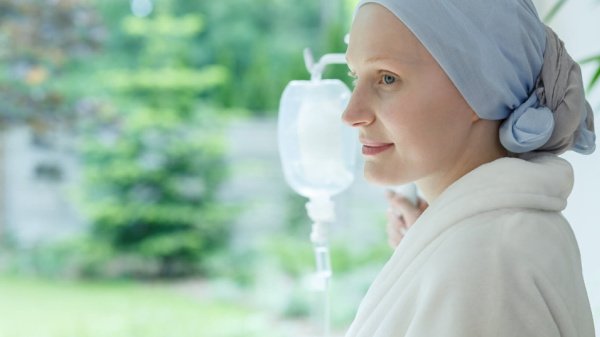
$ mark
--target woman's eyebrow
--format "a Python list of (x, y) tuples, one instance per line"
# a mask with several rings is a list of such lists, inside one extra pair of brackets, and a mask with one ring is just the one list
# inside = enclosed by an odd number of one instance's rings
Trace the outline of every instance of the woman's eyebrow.
[(397, 62), (403, 64), (413, 64), (420, 63), (421, 60), (418, 57), (414, 56), (402, 55), (402, 57), (386, 56), (373, 56), (368, 58), (365, 62), (366, 63), (375, 63), (383, 61), (392, 61)]
[[(397, 62), (403, 64), (414, 64), (421, 63), (421, 61), (418, 57), (414, 56), (408, 56), (404, 55), (404, 57), (397, 57), (380, 55), (376, 55), (370, 57), (365, 60), (365, 64), (377, 63), (379, 62), (386, 61), (390, 61)], [(346, 61), (349, 66), (351, 63), (348, 57), (346, 55)]]

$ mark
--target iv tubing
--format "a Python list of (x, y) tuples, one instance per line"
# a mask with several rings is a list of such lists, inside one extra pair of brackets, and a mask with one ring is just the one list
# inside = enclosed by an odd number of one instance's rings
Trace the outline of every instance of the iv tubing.
[(306, 206), (309, 216), (314, 222), (311, 229), (310, 238), (314, 248), (316, 267), (316, 279), (319, 285), (319, 289), (323, 294), (323, 326), (324, 336), (327, 337), (330, 335), (330, 297), (329, 290), (332, 273), (328, 243), (328, 238), (327, 223), (334, 221), (334, 205), (330, 198), (327, 196), (312, 197)]
[(311, 75), (311, 80), (316, 81), (320, 80), (323, 72), (326, 66), (332, 64), (346, 64), (345, 54), (341, 53), (327, 54), (323, 55), (315, 65), (313, 56), (310, 48), (304, 48), (304, 55), (305, 65), (308, 71)]

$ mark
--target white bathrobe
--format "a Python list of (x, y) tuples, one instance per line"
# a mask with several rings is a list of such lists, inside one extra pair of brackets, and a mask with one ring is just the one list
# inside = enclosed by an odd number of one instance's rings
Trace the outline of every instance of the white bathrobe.
[(429, 207), (409, 230), (392, 256), (371, 286), (360, 306), (346, 337), (376, 337), (403, 336), (410, 337), (514, 337), (537, 336), (589, 337), (594, 335), (592, 315), (582, 275), (579, 249), (570, 225), (561, 213), (573, 186), (573, 169), (566, 160), (551, 154), (530, 154), (527, 159), (503, 158), (478, 167), (449, 186)]

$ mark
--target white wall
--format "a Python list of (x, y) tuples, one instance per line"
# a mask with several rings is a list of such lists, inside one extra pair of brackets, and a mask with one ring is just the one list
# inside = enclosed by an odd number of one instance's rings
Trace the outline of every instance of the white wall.
[[(571, 162), (575, 171), (575, 184), (573, 192), (569, 200), (569, 204), (564, 214), (570, 220), (578, 240), (582, 256), (583, 272), (595, 317), (596, 334), (600, 336), (600, 219), (598, 211), (600, 207), (600, 143), (598, 148), (592, 156), (584, 156), (574, 153), (568, 153), (563, 156)], [(554, 19), (549, 24), (557, 33), (565, 43), (566, 48), (575, 60), (580, 60), (590, 56), (600, 54), (600, 0), (569, 0)], [(600, 129), (600, 86), (587, 96), (594, 109), (596, 130)], [(554, 1), (544, 0), (535, 1), (542, 16)], [(582, 68), (584, 81), (587, 85), (595, 66), (586, 66)]]

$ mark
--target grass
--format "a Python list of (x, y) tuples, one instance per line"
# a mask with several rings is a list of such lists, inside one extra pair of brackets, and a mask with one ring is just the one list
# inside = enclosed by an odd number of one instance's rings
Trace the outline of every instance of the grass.
[(171, 337), (195, 337), (280, 336), (265, 316), (231, 304), (193, 299), (164, 285), (143, 285), (132, 283), (65, 283), (31, 280), (0, 278), (0, 337)]

